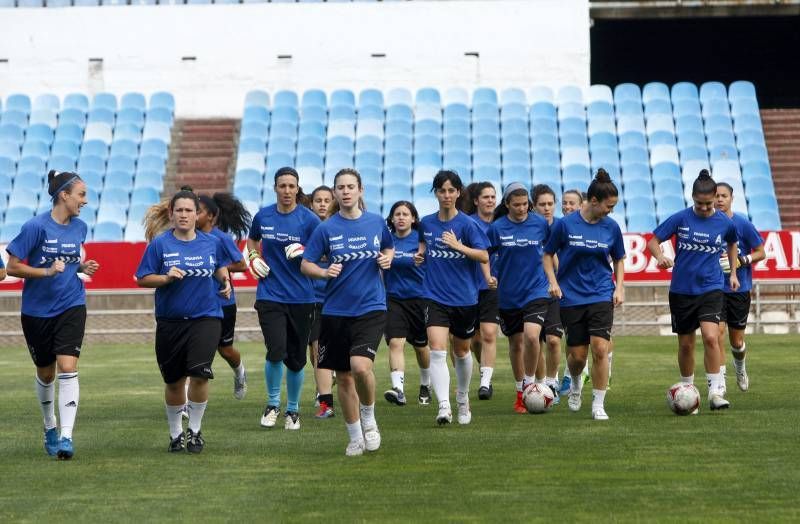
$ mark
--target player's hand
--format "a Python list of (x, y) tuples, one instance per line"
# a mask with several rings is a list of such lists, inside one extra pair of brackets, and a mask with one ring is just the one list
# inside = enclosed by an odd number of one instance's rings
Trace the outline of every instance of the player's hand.
[(92, 276), (100, 267), (99, 263), (94, 260), (87, 260), (83, 265), (82, 272), (88, 276)]
[(458, 251), (461, 244), (452, 230), (443, 233), (442, 240), (445, 245), (450, 248)]
[(287, 260), (292, 260), (303, 255), (305, 249), (303, 245), (299, 243), (294, 243), (287, 245), (284, 249)]
[(661, 269), (667, 269), (672, 268), (674, 264), (673, 260), (669, 258), (662, 255), (661, 257), (657, 259), (657, 267)]
[(253, 278), (257, 280), (267, 277), (270, 271), (269, 267), (264, 260), (258, 253), (257, 251), (250, 251), (248, 254), (249, 263), (248, 264), (248, 269)]
[(740, 284), (736, 272), (732, 272), (730, 275), (730, 287), (732, 291), (736, 292), (740, 288)]
[(551, 283), (548, 288), (548, 292), (550, 295), (552, 297), (560, 299), (563, 298), (563, 294), (558, 283)]
[(225, 279), (222, 283), (222, 286), (219, 291), (219, 295), (225, 298), (226, 300), (230, 298), (232, 290), (231, 286), (230, 281), (229, 279)]
[(494, 290), (496, 290), (498, 285), (498, 279), (491, 275), (487, 283), (489, 289)]
[(381, 252), (379, 252), (377, 259), (378, 264), (381, 269), (386, 270), (390, 269), (392, 261), (392, 258)]
[(168, 282), (172, 282), (176, 280), (180, 280), (185, 276), (185, 272), (176, 266), (171, 266), (166, 275), (168, 280)]
[(327, 267), (326, 273), (326, 278), (330, 279), (338, 277), (341, 272), (342, 268), (342, 263), (335, 263)]
[(53, 262), (48, 271), (48, 276), (52, 276), (58, 273), (63, 273), (66, 266), (64, 261), (56, 258)]
[(413, 258), (415, 266), (419, 266), (424, 263), (425, 257), (424, 252), (416, 252)]
[(613, 296), (613, 304), (615, 308), (623, 304), (625, 299), (624, 292), (624, 288), (616, 287)]

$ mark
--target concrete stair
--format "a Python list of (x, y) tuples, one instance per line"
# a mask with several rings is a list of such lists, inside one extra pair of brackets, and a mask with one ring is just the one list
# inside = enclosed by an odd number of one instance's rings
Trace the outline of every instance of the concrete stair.
[(781, 222), (784, 229), (800, 229), (800, 194), (796, 191), (797, 185), (800, 180), (800, 109), (766, 109), (761, 111), (762, 122), (776, 194), (778, 200)]

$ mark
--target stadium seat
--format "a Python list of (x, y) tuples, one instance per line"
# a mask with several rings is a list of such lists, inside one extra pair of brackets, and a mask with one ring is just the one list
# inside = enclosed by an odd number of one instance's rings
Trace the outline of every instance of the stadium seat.
[(671, 87), (671, 98), (673, 103), (679, 100), (699, 100), (699, 94), (697, 86), (693, 83), (689, 82), (678, 82)]
[(509, 165), (508, 167), (504, 166), (502, 176), (503, 187), (504, 187), (513, 182), (518, 182), (524, 184), (526, 188), (530, 188), (532, 180), (530, 167), (528, 167), (521, 165)]
[(96, 220), (97, 223), (108, 222), (114, 223), (124, 227), (124, 226), (127, 221), (127, 213), (128, 205), (123, 206), (111, 204), (105, 204), (102, 202), (97, 211)]
[(776, 210), (763, 210), (751, 214), (751, 218), (753, 225), (760, 231), (773, 231), (781, 229), (781, 223), (780, 218)]
[(645, 213), (643, 214), (627, 214), (627, 231), (641, 233), (652, 232), (657, 226), (654, 214), (650, 213)]
[(527, 105), (527, 98), (524, 90), (517, 88), (506, 88), (501, 91), (500, 96), (500, 101), (503, 105), (512, 103), (516, 104)]
[(0, 118), (0, 124), (7, 125), (11, 124), (23, 129), (28, 126), (28, 114), (14, 109), (6, 109), (2, 114)]
[(642, 89), (642, 100), (644, 104), (648, 104), (654, 100), (670, 101), (669, 87), (665, 84), (660, 82), (651, 82), (644, 85)]
[(754, 85), (748, 81), (736, 81), (730, 84), (729, 89), (728, 96), (731, 101), (738, 99), (756, 99), (756, 93)]
[(528, 94), (528, 99), (531, 104), (542, 101), (553, 103), (555, 99), (553, 91), (550, 87), (539, 85), (541, 86), (535, 86), (529, 89)]
[(648, 141), (650, 148), (657, 146), (665, 145), (674, 147), (676, 144), (676, 140), (675, 136), (672, 132), (668, 131), (656, 131), (648, 136)]
[(94, 226), (92, 240), (95, 241), (102, 241), (111, 242), (122, 241), (124, 237), (122, 227), (120, 224), (112, 222), (99, 222)]
[(412, 94), (408, 89), (402, 88), (393, 88), (386, 93), (385, 102), (385, 106), (402, 105), (411, 108), (414, 103)]
[(498, 102), (498, 98), (497, 93), (494, 89), (485, 87), (481, 87), (476, 89), (473, 91), (472, 102), (473, 107), (480, 104), (488, 104), (496, 106)]
[(715, 81), (703, 83), (700, 87), (699, 96), (701, 102), (704, 103), (709, 100), (714, 99), (724, 99), (728, 97), (727, 91), (723, 83)]

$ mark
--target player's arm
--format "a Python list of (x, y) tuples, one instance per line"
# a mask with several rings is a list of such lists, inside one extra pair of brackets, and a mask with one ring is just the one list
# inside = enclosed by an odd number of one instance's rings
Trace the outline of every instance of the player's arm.
[(673, 266), (674, 264), (673, 260), (664, 255), (660, 245), (663, 241), (654, 235), (648, 242), (647, 247), (651, 254), (657, 261), (658, 268), (667, 269)]
[(0, 281), (4, 280), (6, 278), (7, 274), (7, 273), (5, 268), (0, 268)]
[(488, 263), (489, 259), (487, 249), (478, 249), (466, 246), (466, 245), (459, 241), (453, 231), (445, 231), (442, 236), (442, 241), (450, 248), (464, 255), (471, 260), (481, 263)]
[(337, 277), (340, 273), (342, 268), (342, 263), (334, 263), (329, 265), (328, 268), (322, 268), (317, 264), (305, 258), (301, 261), (300, 272), (311, 278), (320, 279), (328, 279)]
[(50, 267), (42, 268), (35, 268), (22, 261), (20, 258), (9, 253), (9, 257), (6, 271), (8, 275), (19, 278), (29, 279), (30, 278), (47, 278), (64, 271), (65, 263), (60, 260), (55, 260)]
[(625, 298), (624, 289), (624, 280), (625, 274), (624, 263), (624, 259), (613, 260), (613, 268), (616, 287), (613, 296), (613, 302), (614, 306), (618, 306), (624, 303)]
[[(738, 255), (739, 251), (737, 242), (728, 242), (727, 247), (728, 260), (734, 261), (738, 261)], [(736, 271), (731, 271), (729, 279), (730, 287), (732, 291), (736, 291), (739, 289), (740, 285)]]
[(381, 250), (377, 260), (379, 267), (384, 270), (389, 270), (392, 262), (394, 258), (395, 250), (394, 248), (386, 248)]
[(230, 298), (231, 290), (230, 278), (230, 274), (227, 267), (220, 267), (215, 271), (214, 278), (219, 282), (221, 286), (219, 292), (220, 295), (227, 299)]
[(157, 274), (153, 273), (137, 278), (137, 284), (139, 287), (150, 288), (158, 288), (169, 284), (177, 280), (181, 280), (185, 274), (185, 272), (176, 266), (172, 266), (166, 274)]
[(229, 273), (243, 272), (247, 270), (247, 262), (243, 259), (239, 261), (232, 263), (227, 266)]
[(766, 258), (765, 249), (763, 243), (753, 249), (751, 253), (747, 255), (739, 255), (738, 259), (741, 266), (746, 266), (754, 264), (763, 260)]
[(559, 299), (563, 297), (563, 294), (557, 281), (555, 271), (554, 254), (545, 252), (542, 259), (542, 266), (548, 280), (549, 287), (548, 288), (548, 292), (551, 296)]

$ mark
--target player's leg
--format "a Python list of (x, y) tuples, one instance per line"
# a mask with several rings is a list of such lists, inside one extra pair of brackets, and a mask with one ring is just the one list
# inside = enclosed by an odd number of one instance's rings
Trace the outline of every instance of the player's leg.
[(395, 337), (388, 340), (389, 354), (389, 363), (391, 383), (392, 388), (384, 392), (384, 396), (387, 401), (398, 406), (404, 406), (406, 402), (404, 391), (404, 381), (405, 369), (404, 348), (406, 340), (404, 337)]
[(408, 339), (414, 348), (416, 358), (420, 372), (420, 385), (418, 397), (419, 404), (425, 406), (430, 404), (431, 395), (430, 363), (431, 359), (430, 354), (431, 350), (429, 344), (425, 319), (426, 301), (419, 299), (415, 299), (409, 303), (406, 318), (408, 325), (407, 341)]
[(290, 430), (300, 430), (300, 414), (299, 410), (300, 400), (304, 378), (304, 370), (307, 362), (305, 349), (308, 343), (310, 331), (312, 326), (314, 311), (314, 304), (291, 304), (286, 306), (288, 312), (287, 321), (286, 345), (287, 351), (284, 363), (286, 370), (287, 398), (287, 405), (284, 428)]
[(53, 352), (52, 341), (52, 330), (53, 320), (27, 316), (28, 315), (21, 314), (21, 323), (25, 340), (33, 362), (36, 368), (36, 375), (34, 384), (43, 419), (44, 441), (44, 447), (47, 454), (55, 457), (58, 450), (58, 424), (55, 412), (55, 393), (56, 357)]
[(213, 379), (212, 365), (221, 331), (221, 320), (216, 318), (205, 318), (192, 321), (186, 335), (186, 373), (189, 377), (188, 395), (186, 404), (189, 416), (186, 434), (186, 447), (189, 452), (198, 453), (203, 451), (205, 442), (201, 430), (202, 422), (208, 403), (209, 379)]
[(480, 327), (481, 349), (479, 361), (480, 365), (480, 383), (477, 397), (481, 400), (490, 400), (493, 394), (492, 379), (496, 361), (498, 326), (497, 322), (490, 322), (480, 321)]
[(426, 327), (430, 348), (430, 374), (432, 388), (438, 403), (438, 412), (436, 420), (438, 424), (449, 424), (452, 420), (452, 416), (449, 391), (450, 383), (449, 369), (447, 363), (447, 352), (450, 335), (450, 321), (445, 306), (430, 300), (427, 305), (426, 321)]
[(729, 322), (729, 337), (738, 386), (741, 391), (747, 391), (749, 388), (749, 378), (747, 373), (745, 364), (746, 354), (746, 346), (744, 338), (749, 313), (751, 298), (749, 292), (726, 295), (730, 297), (728, 310)]
[(717, 322), (701, 321), (700, 327), (704, 348), (704, 365), (707, 377), (709, 406), (713, 410), (729, 408), (729, 402), (723, 398), (722, 385), (722, 379), (720, 371), (720, 361), (718, 336), (719, 328)]
[(468, 425), (471, 421), (471, 413), (469, 401), (469, 390), (473, 368), (473, 359), (470, 349), (470, 339), (475, 326), (478, 325), (478, 305), (469, 307), (450, 308), (449, 314), (450, 318), (450, 330), (453, 335), (453, 350), (457, 382), (456, 393), (456, 400), (458, 407), (458, 423)]
[(267, 399), (260, 423), (262, 427), (270, 428), (275, 426), (280, 415), (281, 390), (287, 347), (287, 332), (288, 314), (283, 304), (262, 300), (257, 300), (255, 305), (258, 315), (260, 327), (265, 340), (266, 354), (264, 372), (267, 395)]
[(77, 365), (85, 332), (86, 312), (85, 306), (78, 306), (65, 311), (56, 318), (55, 325), (53, 329), (53, 350), (56, 356), (58, 387), (58, 394), (60, 429), (59, 448), (57, 454), (58, 458), (64, 460), (72, 458), (74, 453), (72, 435), (78, 409), (80, 393)]
[(245, 368), (242, 362), (240, 353), (233, 345), (235, 334), (235, 326), (236, 322), (237, 306), (234, 304), (225, 306), (223, 308), (222, 332), (220, 338), (218, 349), (220, 356), (226, 361), (233, 371), (234, 381), (233, 396), (238, 400), (243, 399), (246, 394), (247, 388), (247, 384)]
[(374, 360), (385, 327), (386, 315), (384, 311), (375, 311), (358, 317), (350, 325), (350, 332), (351, 345), (349, 353), (351, 371), (354, 381), (359, 403), (360, 418), (363, 432), (366, 451), (377, 451), (382, 441), (375, 416), (375, 389)]
[(426, 406), (430, 404), (431, 393), (430, 388), (430, 347), (426, 344), (422, 345), (414, 345), (415, 356), (420, 370), (420, 387), (418, 397), (418, 403), (421, 405)]
[(591, 377), (592, 375), (592, 418), (596, 420), (607, 420), (608, 416), (605, 411), (604, 406), (605, 397), (608, 384), (609, 366), (609, 361), (608, 357), (609, 349), (609, 340), (599, 336), (591, 336), (590, 341), (592, 356)]

